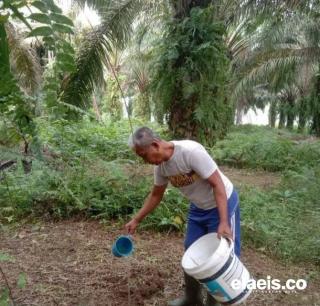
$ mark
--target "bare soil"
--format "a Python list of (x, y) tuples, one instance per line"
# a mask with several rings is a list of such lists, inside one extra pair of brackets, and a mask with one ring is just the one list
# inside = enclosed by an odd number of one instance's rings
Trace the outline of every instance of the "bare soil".
[(240, 188), (246, 185), (254, 186), (265, 190), (275, 186), (279, 184), (281, 176), (277, 173), (274, 173), (261, 170), (243, 169), (233, 168), (225, 166), (220, 166), (221, 171), (231, 180), (236, 187)]
[[(166, 234), (162, 233), (142, 232), (135, 234), (135, 252), (130, 258), (115, 258), (111, 253), (111, 246), (116, 237), (122, 233), (121, 226), (115, 223), (107, 225), (100, 224), (96, 221), (62, 221), (64, 222), (26, 225), (14, 230), (7, 230), (1, 233), (0, 251), (12, 255), (14, 262), (2, 262), (1, 267), (10, 285), (16, 305), (89, 305), (130, 305), (134, 306), (143, 305), (165, 305), (167, 301), (183, 293), (182, 272), (180, 266), (180, 262), (183, 252), (183, 236), (175, 233)], [(265, 278), (269, 275), (273, 278), (278, 278), (283, 281), (289, 278), (296, 279), (303, 278), (308, 280), (308, 286), (306, 290), (294, 293), (287, 293), (283, 291), (275, 293), (263, 292), (255, 292), (250, 296), (245, 305), (320, 305), (320, 278), (313, 272), (314, 267), (300, 267), (282, 263), (270, 258), (252, 249), (244, 249), (242, 258), (243, 262), (255, 278)], [(27, 275), (27, 286), (22, 289), (17, 289), (16, 282), (21, 271)], [(0, 286), (4, 287), (4, 278), (0, 279)]]
[[(53, 223), (42, 223), (22, 225), (15, 228), (0, 229), (0, 253), (10, 254), (15, 260), (11, 262), (0, 262), (0, 266), (11, 288), (15, 304), (20, 306), (31, 305), (44, 306), (48, 305), (85, 306), (128, 306), (167, 305), (167, 301), (183, 294), (183, 281), (180, 263), (183, 253), (183, 235), (175, 233), (138, 232), (134, 237), (135, 243), (135, 253), (127, 258), (115, 258), (111, 253), (111, 248), (116, 237), (123, 233), (122, 224), (114, 222), (102, 224), (97, 221), (71, 220)], [(319, 268), (312, 266), (286, 264), (249, 248), (243, 248), (242, 261), (255, 279), (271, 277), (280, 279), (283, 283), (288, 279), (307, 279), (308, 289), (291, 293), (283, 291), (275, 292), (266, 292), (254, 291), (244, 305), (253, 306), (268, 305), (291, 306), (300, 305), (315, 306), (320, 305), (320, 277)], [(226, 168), (222, 166), (222, 171), (238, 186), (244, 184), (253, 185), (263, 188), (268, 188), (280, 181), (279, 176), (269, 173)], [(17, 280), (21, 271), (27, 275), (27, 285), (22, 289), (17, 288)], [(0, 276), (0, 289), (5, 287), (5, 279)]]

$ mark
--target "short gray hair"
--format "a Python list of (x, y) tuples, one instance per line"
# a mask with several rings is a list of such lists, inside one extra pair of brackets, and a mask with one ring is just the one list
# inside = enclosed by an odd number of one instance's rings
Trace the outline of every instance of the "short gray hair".
[(152, 144), (152, 142), (161, 140), (161, 138), (151, 129), (147, 127), (142, 127), (140, 128), (139, 128), (129, 137), (128, 144), (131, 148), (138, 147), (147, 147)]

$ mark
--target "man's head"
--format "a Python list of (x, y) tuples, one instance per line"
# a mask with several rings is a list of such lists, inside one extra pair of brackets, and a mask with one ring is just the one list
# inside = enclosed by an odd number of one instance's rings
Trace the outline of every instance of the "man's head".
[(157, 165), (161, 163), (165, 160), (164, 143), (159, 136), (155, 133), (148, 127), (141, 127), (134, 132), (129, 139), (129, 145), (135, 152), (139, 156), (144, 159), (144, 161), (148, 163)]

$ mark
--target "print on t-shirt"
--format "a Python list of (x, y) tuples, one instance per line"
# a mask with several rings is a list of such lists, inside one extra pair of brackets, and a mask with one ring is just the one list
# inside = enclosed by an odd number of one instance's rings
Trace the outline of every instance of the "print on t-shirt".
[(189, 172), (191, 173), (184, 174), (180, 174), (172, 176), (169, 176), (168, 178), (171, 184), (175, 187), (182, 187), (193, 184), (199, 177), (194, 171)]

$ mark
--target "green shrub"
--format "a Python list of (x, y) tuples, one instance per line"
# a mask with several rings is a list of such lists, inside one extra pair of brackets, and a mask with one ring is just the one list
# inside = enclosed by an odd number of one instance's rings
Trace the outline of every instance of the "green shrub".
[(313, 169), (307, 168), (303, 169), (300, 173), (291, 171), (287, 172), (283, 178), (281, 185), (272, 191), (264, 191), (251, 187), (243, 189), (240, 193), (242, 220), (242, 232), (244, 242), (275, 256), (299, 262), (311, 262), (316, 264), (320, 263), (319, 241), (320, 233), (320, 202), (319, 198), (320, 174), (320, 165)]
[[(71, 165), (67, 163), (56, 165), (59, 169), (50, 168), (45, 162), (36, 160), (33, 163), (33, 168), (30, 174), (25, 175), (21, 166), (12, 171), (6, 172), (0, 184), (0, 192), (2, 196), (0, 200), (0, 221), (12, 222), (27, 216), (54, 218), (66, 218), (80, 214), (86, 217), (103, 219), (128, 218), (142, 206), (145, 199), (152, 187), (152, 175), (143, 175), (144, 166), (116, 161), (107, 161), (96, 158), (92, 161), (88, 160), (84, 163), (79, 160)], [(180, 195), (177, 195), (177, 190), (168, 189), (165, 198), (157, 210), (144, 221), (142, 227), (147, 228), (156, 228), (160, 230), (172, 228), (183, 230), (187, 205)]]
[(232, 132), (223, 140), (218, 142), (213, 148), (209, 149), (214, 158), (220, 163), (230, 165), (241, 168), (259, 168), (270, 171), (296, 170), (298, 168), (306, 166), (311, 167), (315, 166), (320, 163), (320, 141), (307, 138), (300, 135), (270, 128), (253, 126), (248, 126), (234, 127)]
[[(126, 121), (104, 125), (86, 121), (69, 124), (60, 120), (52, 124), (42, 125), (41, 137), (46, 148), (42, 161), (34, 157), (31, 172), (26, 176), (19, 161), (22, 157), (18, 149), (1, 147), (1, 155), (6, 159), (17, 159), (17, 165), (0, 173), (0, 222), (13, 222), (27, 216), (53, 218), (66, 218), (76, 215), (103, 220), (118, 219), (125, 221), (140, 209), (152, 186), (152, 175), (151, 166), (142, 165), (127, 146), (127, 140), (130, 129)], [(319, 263), (320, 211), (319, 188), (320, 184), (319, 141), (300, 138), (297, 143), (297, 134), (260, 127), (245, 126), (233, 131), (226, 140), (219, 142), (213, 150), (214, 157), (220, 161), (241, 161), (243, 166), (283, 171), (281, 183), (273, 190), (261, 190), (251, 187), (244, 187), (240, 189), (243, 242), (274, 256), (299, 262)], [(177, 190), (169, 187), (163, 200), (156, 210), (145, 219), (141, 225), (141, 229), (185, 231), (188, 203)], [(162, 136), (167, 136), (164, 131), (156, 127)]]
[(121, 123), (117, 122), (112, 122), (109, 124), (104, 125), (95, 123), (88, 121), (77, 122), (71, 123), (67, 121), (59, 120), (48, 125), (41, 124), (41, 138), (45, 146), (56, 154), (61, 156), (64, 160), (68, 160), (85, 156), (91, 159), (98, 158), (110, 161), (117, 159), (124, 159), (133, 158), (133, 154), (127, 144), (128, 137), (130, 132), (130, 128), (127, 122), (123, 121)]
[(187, 200), (183, 198), (179, 191), (175, 188), (169, 188), (165, 192), (164, 198), (157, 208), (144, 220), (140, 227), (146, 229), (167, 230), (174, 229), (180, 231), (184, 231), (185, 229), (187, 213), (189, 204)]

